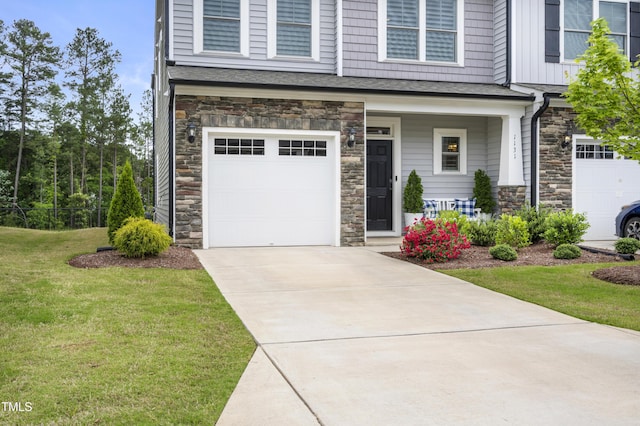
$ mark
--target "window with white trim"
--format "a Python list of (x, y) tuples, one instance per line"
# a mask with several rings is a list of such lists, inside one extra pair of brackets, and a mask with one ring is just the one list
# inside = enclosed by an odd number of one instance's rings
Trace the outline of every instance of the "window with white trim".
[(317, 157), (327, 157), (327, 141), (321, 140), (287, 140), (281, 139), (279, 142), (279, 156), (294, 156)]
[(462, 65), (463, 59), (464, 0), (379, 0), (378, 5), (379, 9), (379, 57), (380, 61), (389, 60), (410, 60), (423, 62), (446, 63), (452, 63)]
[(576, 143), (576, 159), (586, 159), (603, 160), (614, 159), (614, 152), (610, 147), (606, 145), (602, 145), (596, 141), (580, 141)]
[(206, 52), (232, 54), (239, 54), (248, 57), (248, 36), (249, 32), (248, 5), (249, 0), (193, 0), (194, 12), (194, 53), (198, 54)]
[(278, 0), (268, 3), (268, 57), (273, 58), (281, 57), (288, 58), (305, 58), (319, 61), (319, 41), (320, 37), (319, 30), (320, 26), (319, 19), (320, 11), (319, 0)]
[(605, 18), (612, 33), (610, 37), (618, 44), (622, 52), (627, 52), (627, 35), (629, 30), (628, 19), (629, 4), (627, 0), (622, 1), (618, 0), (603, 1), (585, 0), (564, 0), (564, 60), (573, 60), (584, 53), (588, 45), (588, 40), (591, 29), (591, 22), (599, 17)]
[(434, 167), (434, 174), (459, 174), (463, 175), (467, 173), (467, 133), (466, 129), (434, 129), (433, 149)]

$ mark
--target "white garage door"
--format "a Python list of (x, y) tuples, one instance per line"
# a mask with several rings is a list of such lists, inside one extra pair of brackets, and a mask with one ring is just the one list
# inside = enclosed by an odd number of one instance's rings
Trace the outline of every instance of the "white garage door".
[(210, 134), (207, 149), (208, 164), (207, 181), (202, 187), (206, 194), (208, 212), (203, 230), (208, 234), (204, 246), (215, 247), (244, 246), (337, 245), (338, 194), (336, 165), (335, 138), (321, 135), (266, 135), (262, 134), (242, 135), (226, 135)]
[(593, 141), (577, 139), (576, 143), (574, 169), (574, 196), (573, 203), (575, 212), (585, 213), (591, 226), (584, 238), (586, 240), (608, 240), (615, 239), (615, 219), (622, 206), (632, 201), (640, 199), (640, 165), (637, 161), (624, 159), (617, 159), (617, 154)]

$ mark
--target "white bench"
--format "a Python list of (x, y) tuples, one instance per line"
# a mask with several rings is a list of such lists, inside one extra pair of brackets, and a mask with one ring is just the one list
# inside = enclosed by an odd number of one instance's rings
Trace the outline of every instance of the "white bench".
[[(427, 206), (424, 211), (425, 217), (430, 218), (435, 218), (438, 212), (447, 210), (452, 211), (456, 211), (456, 203), (455, 199), (451, 198), (424, 198), (425, 206), (427, 203), (427, 201), (434, 201), (437, 203), (437, 207), (435, 209)], [(474, 208), (473, 216), (467, 215), (471, 219), (478, 217), (481, 212), (481, 208)]]

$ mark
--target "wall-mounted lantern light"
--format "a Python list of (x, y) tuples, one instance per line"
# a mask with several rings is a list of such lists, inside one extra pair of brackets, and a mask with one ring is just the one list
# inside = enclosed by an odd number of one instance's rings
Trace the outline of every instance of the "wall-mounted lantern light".
[(348, 147), (353, 147), (355, 144), (356, 133), (356, 129), (352, 127), (349, 131), (348, 139), (347, 143)]
[(568, 134), (565, 134), (561, 142), (561, 147), (562, 149), (566, 149), (568, 147), (572, 144), (572, 137), (571, 133), (566, 133)]
[(192, 143), (195, 141), (196, 131), (196, 124), (191, 121), (187, 124), (186, 128), (187, 138), (190, 143)]

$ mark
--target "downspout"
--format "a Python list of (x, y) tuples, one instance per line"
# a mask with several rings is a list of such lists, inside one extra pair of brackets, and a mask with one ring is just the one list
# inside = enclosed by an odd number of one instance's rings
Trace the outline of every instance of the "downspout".
[(506, 79), (501, 85), (505, 87), (510, 87), (511, 83), (512, 73), (512, 36), (511, 31), (512, 27), (511, 8), (511, 0), (506, 0), (506, 34), (506, 63), (505, 67)]
[(543, 93), (543, 102), (539, 109), (534, 114), (531, 120), (531, 206), (537, 206), (538, 190), (538, 121), (542, 114), (548, 109), (550, 102), (550, 95), (547, 93)]
[(175, 197), (174, 188), (175, 170), (174, 147), (174, 111), (175, 83), (169, 83), (169, 96), (168, 119), (168, 166), (169, 170), (168, 177), (169, 196), (168, 211), (168, 228), (170, 237), (174, 237), (174, 214)]

